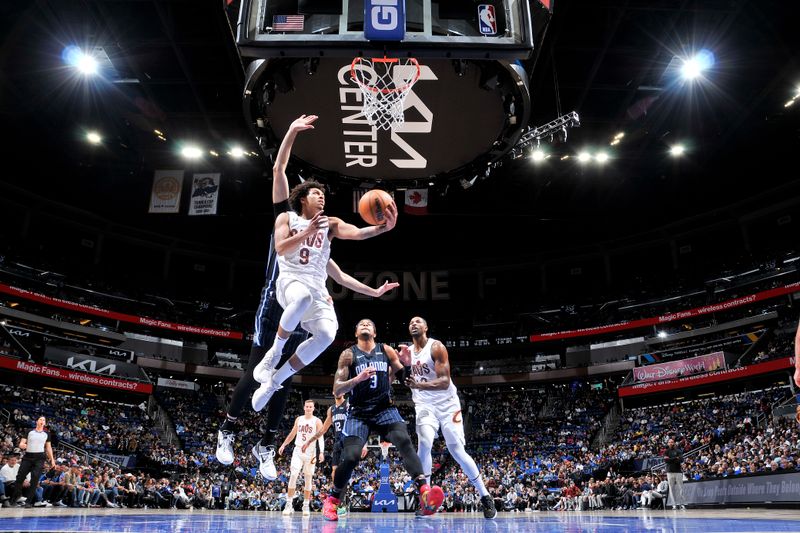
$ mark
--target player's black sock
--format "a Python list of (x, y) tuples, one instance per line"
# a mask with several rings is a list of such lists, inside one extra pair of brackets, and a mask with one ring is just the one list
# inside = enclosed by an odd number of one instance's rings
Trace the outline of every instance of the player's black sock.
[(421, 494), (421, 490), (423, 486), (427, 484), (427, 479), (423, 476), (421, 477), (417, 477), (414, 481), (416, 487), (418, 492)]
[(277, 430), (270, 429), (263, 433), (260, 441), (261, 445), (265, 447), (274, 445), (276, 434), (277, 436)]
[(235, 432), (237, 428), (237, 418), (229, 417), (231, 416), (227, 415), (220, 427), (221, 431), (231, 432)]

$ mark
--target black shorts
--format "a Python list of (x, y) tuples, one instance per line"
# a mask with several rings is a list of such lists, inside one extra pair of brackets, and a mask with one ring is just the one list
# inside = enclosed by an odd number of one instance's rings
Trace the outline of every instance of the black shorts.
[(341, 458), (341, 454), (343, 450), (343, 439), (341, 435), (336, 439), (333, 447), (332, 454), (332, 466), (338, 466), (340, 462)]

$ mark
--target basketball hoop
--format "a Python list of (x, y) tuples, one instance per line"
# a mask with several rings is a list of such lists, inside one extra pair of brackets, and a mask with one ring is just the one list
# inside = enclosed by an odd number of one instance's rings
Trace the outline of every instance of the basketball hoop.
[(363, 114), (370, 125), (381, 129), (388, 130), (404, 123), (404, 102), (408, 93), (419, 78), (421, 71), (418, 61), (413, 58), (371, 58), (356, 57), (351, 64), (351, 77), (357, 84), (361, 90), (363, 98)]
[(383, 461), (387, 461), (388, 459), (389, 450), (392, 445), (390, 442), (380, 442), (381, 453)]

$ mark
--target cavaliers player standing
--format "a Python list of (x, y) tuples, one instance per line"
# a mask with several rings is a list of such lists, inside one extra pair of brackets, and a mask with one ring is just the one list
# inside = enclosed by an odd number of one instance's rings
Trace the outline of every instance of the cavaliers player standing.
[[(293, 428), (279, 449), (277, 454), (282, 455), (286, 447), (293, 438), (295, 439), (293, 452), (290, 467), (290, 477), (287, 496), (287, 502), (282, 514), (292, 514), (297, 481), (302, 470), (304, 477), (304, 498), (302, 510), (303, 515), (309, 515), (312, 484), (312, 480), (315, 469), (316, 459), (316, 446), (313, 446), (310, 450), (303, 446), (322, 428), (322, 421), (313, 414), (315, 405), (313, 400), (305, 400), (304, 405), (304, 415), (296, 418)], [(319, 438), (319, 462), (324, 462), (324, 438)]]
[(449, 356), (446, 348), (442, 343), (427, 336), (428, 327), (426, 321), (420, 317), (413, 317), (408, 328), (414, 342), (411, 347), (400, 345), (399, 360), (405, 365), (410, 365), (411, 375), (406, 377), (406, 384), (411, 390), (416, 412), (416, 429), (418, 437), (418, 454), (426, 477), (429, 483), (432, 467), (432, 445), (440, 429), (445, 439), (449, 453), (459, 464), (480, 495), (484, 514), (487, 519), (494, 519), (497, 513), (493, 500), (485, 486), (480, 472), (475, 462), (465, 449), (465, 438), (460, 400), (450, 376)]

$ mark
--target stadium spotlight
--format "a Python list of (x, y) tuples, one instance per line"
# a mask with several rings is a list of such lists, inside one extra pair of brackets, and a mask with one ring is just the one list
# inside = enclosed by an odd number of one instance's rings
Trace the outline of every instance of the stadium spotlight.
[(605, 152), (599, 152), (595, 155), (595, 159), (597, 163), (602, 164), (606, 163), (609, 159), (609, 155)]
[(202, 155), (202, 151), (199, 147), (192, 145), (186, 145), (181, 150), (181, 154), (187, 159), (199, 159)]
[(715, 62), (714, 54), (710, 51), (706, 49), (703, 49), (692, 57), (684, 60), (681, 69), (681, 73), (683, 78), (690, 81), (702, 76), (703, 71), (707, 70), (713, 66)]
[(102, 142), (102, 138), (98, 133), (94, 131), (91, 131), (86, 134), (86, 140), (90, 143), (94, 145), (98, 145)]
[(682, 156), (685, 152), (685, 146), (682, 144), (676, 144), (670, 147), (670, 154), (674, 157), (678, 157)]
[(236, 146), (236, 147), (231, 148), (228, 154), (232, 157), (237, 159), (243, 157), (245, 154), (241, 147)]
[(666, 332), (664, 331), (659, 331), (657, 335), (659, 339), (660, 338), (665, 338), (668, 336)]
[(592, 157), (590, 153), (586, 152), (581, 152), (578, 156), (578, 161), (582, 163), (586, 163), (590, 161)]
[(532, 153), (531, 156), (532, 160), (537, 163), (544, 161), (546, 159), (546, 155), (544, 151), (540, 148), (537, 147)]

